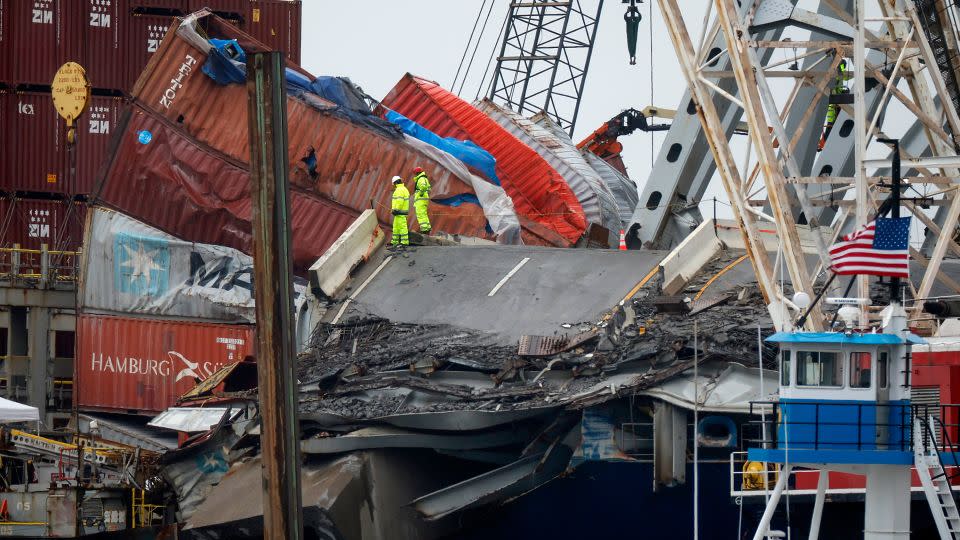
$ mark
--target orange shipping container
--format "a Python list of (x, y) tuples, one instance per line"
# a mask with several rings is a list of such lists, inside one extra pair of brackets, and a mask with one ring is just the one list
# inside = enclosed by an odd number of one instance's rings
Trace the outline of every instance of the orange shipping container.
[(178, 397), (221, 367), (241, 360), (254, 352), (255, 329), (251, 326), (205, 324), (193, 322), (149, 320), (83, 315), (77, 321), (77, 355), (75, 371), (75, 395), (78, 408), (85, 410), (102, 410), (134, 414), (154, 415), (173, 405)]

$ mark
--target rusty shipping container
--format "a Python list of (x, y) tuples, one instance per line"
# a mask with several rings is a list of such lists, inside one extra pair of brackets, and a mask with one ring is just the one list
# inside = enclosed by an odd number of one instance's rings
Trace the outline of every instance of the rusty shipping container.
[(69, 204), (65, 201), (3, 197), (0, 201), (0, 247), (8, 248), (18, 244), (22, 249), (39, 250), (42, 244), (46, 244), (49, 250), (62, 251), (77, 251), (82, 244), (86, 207), (80, 203)]
[(383, 105), (402, 114), (441, 136), (471, 140), (492, 154), (496, 159), (496, 170), (503, 187), (512, 198), (518, 214), (541, 223), (559, 233), (571, 244), (580, 239), (587, 227), (584, 212), (575, 195), (559, 173), (539, 155), (483, 113), (436, 83), (407, 73), (382, 101)]
[(0, 85), (7, 84), (15, 80), (15, 74), (13, 62), (13, 41), (11, 20), (12, 16), (12, 5), (15, 0), (0, 0)]
[[(153, 113), (135, 105), (123, 116), (116, 151), (107, 167), (99, 200), (111, 207), (184, 240), (228, 246), (252, 255), (250, 172), (238, 163), (198, 143)], [(296, 270), (302, 275), (357, 217), (360, 213), (295, 187), (291, 199), (292, 215), (293, 257)]]
[(12, 45), (11, 49), (13, 76), (7, 83), (21, 85), (50, 85), (60, 65), (67, 61), (81, 61), (81, 27), (73, 22), (80, 19), (82, 4), (76, 0), (18, 0), (11, 3), (9, 28), (12, 34)]
[(126, 55), (128, 23), (131, 18), (129, 0), (82, 0), (82, 8), (81, 19), (72, 23), (82, 25), (83, 45), (82, 65), (85, 69), (88, 80), (94, 89), (107, 89), (130, 90), (125, 86), (128, 78), (125, 72), (128, 66), (123, 60)]
[[(374, 205), (381, 223), (388, 228), (391, 222), (390, 201), (393, 188), (389, 180), (394, 174), (409, 175), (414, 167), (421, 166), (431, 175), (433, 201), (457, 199), (475, 195), (469, 178), (461, 178), (446, 164), (428, 155), (408, 141), (391, 125), (384, 123), (378, 126), (351, 119), (337, 110), (335, 105), (311, 94), (308, 99), (288, 97), (288, 153), (291, 183), (298, 188), (321, 195), (357, 212)], [(171, 31), (164, 41), (155, 61), (143, 73), (134, 90), (134, 100), (163, 116), (203, 144), (223, 153), (240, 162), (247, 162), (249, 154), (246, 87), (242, 84), (219, 85), (201, 71), (207, 55)], [(435, 230), (475, 237), (489, 237), (483, 210), (479, 205), (467, 203), (456, 206), (442, 206), (438, 204), (431, 208), (431, 222)], [(247, 51), (264, 50), (265, 46), (231, 26), (204, 28), (204, 34), (212, 37), (239, 38)], [(312, 150), (317, 164), (312, 175), (304, 163)], [(202, 20), (212, 22), (219, 19), (209, 17)]]
[(300, 37), (302, 6), (300, 0), (249, 0), (247, 7), (247, 15), (242, 29), (257, 40), (276, 50), (283, 51), (288, 59), (296, 63), (300, 63)]
[(195, 12), (205, 8), (210, 9), (220, 17), (228, 20), (233, 24), (244, 23), (248, 8), (249, 0), (187, 0), (187, 8), (189, 12)]
[(124, 57), (125, 61), (124, 76), (122, 89), (131, 90), (141, 72), (153, 56), (159, 49), (160, 44), (171, 26), (175, 24), (176, 18), (171, 15), (143, 14), (134, 12), (129, 18), (127, 24), (125, 53)]
[(74, 148), (76, 163), (74, 174), (70, 175), (65, 123), (57, 115), (53, 107), (51, 94), (43, 92), (0, 92), (0, 122), (5, 122), (5, 135), (0, 135), (0, 146), (11, 159), (4, 159), (0, 169), (0, 190), (11, 192), (61, 193), (71, 195), (88, 195), (93, 188), (97, 173), (105, 158), (112, 131), (117, 124), (123, 105), (123, 99), (115, 97), (93, 96), (87, 110), (76, 122), (76, 143)]
[(16, 92), (0, 95), (0, 105), (5, 111), (1, 114), (6, 117), (8, 135), (4, 143), (4, 161), (9, 161), (0, 180), (0, 190), (11, 191), (50, 192), (71, 192), (70, 188), (62, 174), (65, 157), (65, 125), (55, 112), (49, 92)]
[[(189, 12), (189, 0), (131, 0), (131, 9), (137, 12), (152, 11), (163, 11), (174, 12), (177, 14), (184, 14)], [(209, 3), (214, 3), (218, 0), (209, 0)]]
[(75, 370), (75, 401), (80, 410), (102, 410), (145, 415), (153, 415), (173, 405), (179, 396), (194, 386), (197, 380), (207, 377), (222, 366), (240, 361), (254, 351), (255, 330), (252, 326), (207, 324), (181, 321), (167, 321), (87, 315), (81, 315), (77, 322), (77, 354)]

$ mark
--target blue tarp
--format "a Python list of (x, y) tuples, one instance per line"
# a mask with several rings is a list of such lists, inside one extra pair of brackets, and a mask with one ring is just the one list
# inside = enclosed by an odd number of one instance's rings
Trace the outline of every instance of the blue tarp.
[(314, 93), (345, 108), (355, 111), (367, 114), (372, 114), (372, 112), (364, 99), (363, 93), (349, 78), (326, 76), (320, 76), (310, 83), (310, 87)]
[(386, 119), (399, 126), (404, 133), (429, 144), (452, 155), (457, 158), (480, 175), (497, 186), (501, 185), (495, 171), (496, 160), (490, 153), (470, 141), (462, 141), (452, 138), (443, 138), (415, 122), (392, 110), (387, 110)]
[[(904, 338), (891, 334), (860, 334), (854, 333), (849, 336), (840, 332), (823, 332), (819, 333), (805, 332), (779, 332), (768, 337), (765, 341), (779, 343), (819, 343), (877, 345), (893, 345), (905, 343)], [(907, 333), (906, 343), (915, 344), (927, 344), (925, 340), (911, 333)]]
[(217, 83), (223, 85), (246, 82), (245, 65), (246, 55), (236, 40), (229, 40), (211, 39), (210, 42), (214, 47), (210, 52), (201, 71)]

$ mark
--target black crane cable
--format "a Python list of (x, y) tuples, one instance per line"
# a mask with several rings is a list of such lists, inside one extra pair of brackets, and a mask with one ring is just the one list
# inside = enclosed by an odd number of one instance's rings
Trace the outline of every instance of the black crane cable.
[[(486, 78), (486, 74), (489, 73), (492, 62), (497, 50), (499, 43), (495, 43), (491, 49), (491, 53), (486, 66), (483, 78), (481, 80), (476, 92), (475, 99), (479, 99), (480, 93), (484, 86), (484, 82)], [(506, 27), (507, 23), (510, 18), (508, 13), (504, 20), (498, 35), (504, 35), (504, 31)], [(495, 74), (493, 74), (490, 82), (491, 92), (494, 85)]]
[(478, 12), (473, 26), (462, 56), (454, 79), (451, 85), (451, 89), (455, 87), (465, 60), (470, 48), (477, 27), (487, 2), (487, 0), (484, 0)]
[(473, 64), (476, 54), (488, 23), (495, 4), (495, 0), (492, 0), (488, 10), (475, 47), (468, 64), (459, 88), (457, 92), (458, 96), (462, 91)]

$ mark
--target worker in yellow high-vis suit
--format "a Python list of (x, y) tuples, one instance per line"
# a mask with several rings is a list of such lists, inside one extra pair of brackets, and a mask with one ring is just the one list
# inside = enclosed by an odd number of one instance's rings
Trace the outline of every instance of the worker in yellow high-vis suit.
[(431, 230), (431, 226), (428, 212), (428, 208), (430, 200), (430, 193), (431, 185), (428, 177), (421, 167), (417, 167), (413, 169), (414, 197), (414, 205), (420, 233), (425, 234), (429, 234)]
[(394, 176), (392, 180), (394, 187), (392, 198), (393, 232), (391, 245), (409, 245), (409, 238), (407, 218), (409, 213), (409, 203), (410, 195), (409, 191), (403, 183), (403, 179), (399, 176)]

